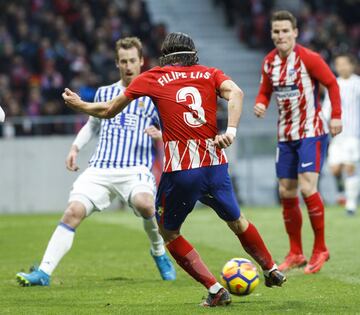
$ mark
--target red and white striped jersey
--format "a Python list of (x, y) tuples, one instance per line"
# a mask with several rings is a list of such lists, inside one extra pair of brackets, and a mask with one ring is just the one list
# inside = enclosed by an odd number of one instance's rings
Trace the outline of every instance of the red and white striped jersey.
[(279, 113), (278, 124), (278, 137), (279, 141), (291, 141), (311, 137), (319, 136), (328, 133), (327, 125), (321, 109), (319, 91), (319, 82), (328, 89), (332, 107), (332, 118), (341, 118), (341, 110), (339, 88), (335, 76), (319, 54), (297, 44), (292, 52), (285, 58), (281, 58), (276, 48), (264, 58), (260, 87), (256, 102), (268, 106), (270, 102), (271, 94), (275, 93)]
[(221, 70), (200, 65), (186, 66), (170, 66), (156, 67), (143, 73), (133, 80), (124, 93), (130, 100), (146, 95), (152, 99), (158, 110), (160, 119), (164, 145), (164, 172), (171, 172), (227, 163), (227, 159), (224, 151), (213, 145), (213, 141), (218, 132), (216, 119), (217, 101), (217, 91), (223, 81), (230, 79)]

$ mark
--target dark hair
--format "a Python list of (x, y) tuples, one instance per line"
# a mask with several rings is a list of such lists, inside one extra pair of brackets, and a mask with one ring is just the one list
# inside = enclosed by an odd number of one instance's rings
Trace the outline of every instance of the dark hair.
[(297, 28), (297, 20), (295, 16), (290, 12), (286, 10), (283, 10), (279, 11), (275, 11), (272, 15), (270, 20), (271, 24), (276, 21), (283, 21), (285, 20), (290, 21), (291, 24), (294, 29)]
[[(168, 33), (162, 45), (161, 50), (162, 55), (159, 59), (160, 66), (176, 64), (178, 63), (185, 66), (189, 66), (194, 65), (198, 63), (198, 58), (197, 53), (194, 42), (190, 36), (186, 34), (179, 32)], [(187, 53), (171, 55), (170, 54), (178, 52), (195, 52), (193, 53)]]
[(357, 63), (357, 61), (354, 55), (353, 55), (349, 53), (343, 52), (338, 54), (334, 57), (334, 61), (335, 60), (340, 57), (342, 57), (347, 58), (350, 63), (354, 65), (358, 64)]
[(142, 58), (143, 54), (142, 49), (142, 44), (139, 38), (135, 37), (125, 37), (116, 41), (116, 50), (115, 55), (116, 61), (120, 61), (117, 59), (119, 58), (118, 53), (119, 48), (128, 49), (135, 47), (138, 51), (139, 58)]

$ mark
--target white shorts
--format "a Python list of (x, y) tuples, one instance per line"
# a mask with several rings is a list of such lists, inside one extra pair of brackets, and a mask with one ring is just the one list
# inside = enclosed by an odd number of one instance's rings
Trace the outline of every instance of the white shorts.
[(328, 162), (330, 166), (334, 165), (343, 164), (354, 164), (358, 162), (360, 158), (360, 142), (359, 138), (353, 137), (347, 137), (339, 135), (332, 139), (329, 146), (328, 157)]
[(103, 169), (92, 167), (87, 168), (77, 179), (74, 183), (69, 198), (69, 202), (78, 201), (84, 204), (88, 215), (94, 210), (101, 211), (109, 207), (113, 199), (118, 196), (131, 207), (131, 198), (138, 193), (149, 193), (155, 196), (156, 192), (156, 186), (154, 176), (146, 166), (137, 166), (123, 169)]

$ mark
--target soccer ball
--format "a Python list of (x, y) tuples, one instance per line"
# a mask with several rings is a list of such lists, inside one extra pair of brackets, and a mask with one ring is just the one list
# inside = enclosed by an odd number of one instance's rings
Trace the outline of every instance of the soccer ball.
[(229, 290), (229, 292), (235, 295), (247, 295), (253, 292), (259, 283), (259, 275), (256, 267), (250, 260), (243, 258), (233, 258), (226, 263), (222, 269), (220, 281), (223, 286)]

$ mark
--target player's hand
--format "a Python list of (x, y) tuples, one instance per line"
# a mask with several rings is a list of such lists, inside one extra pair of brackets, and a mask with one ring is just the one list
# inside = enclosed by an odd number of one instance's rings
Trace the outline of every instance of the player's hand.
[(162, 138), (162, 133), (159, 129), (152, 125), (150, 126), (143, 131), (148, 134), (153, 140), (161, 140)]
[(333, 137), (341, 133), (342, 131), (342, 123), (341, 119), (331, 119), (329, 124), (330, 132)]
[(77, 147), (78, 146), (73, 145), (72, 146), (66, 159), (66, 168), (70, 171), (78, 171), (79, 169), (79, 168), (76, 163), (76, 159), (79, 151)]
[(265, 105), (261, 103), (257, 103), (256, 105), (255, 103), (254, 110), (254, 114), (259, 118), (263, 118), (265, 117), (266, 109), (267, 109)]
[(227, 133), (220, 135), (216, 135), (214, 142), (214, 145), (220, 148), (226, 148), (230, 146), (233, 142), (235, 137), (234, 135), (229, 133)]
[(64, 100), (66, 105), (68, 105), (68, 106), (76, 109), (81, 103), (82, 102), (80, 97), (79, 96), (79, 95), (67, 88), (65, 88), (64, 93), (63, 91), (62, 96)]

